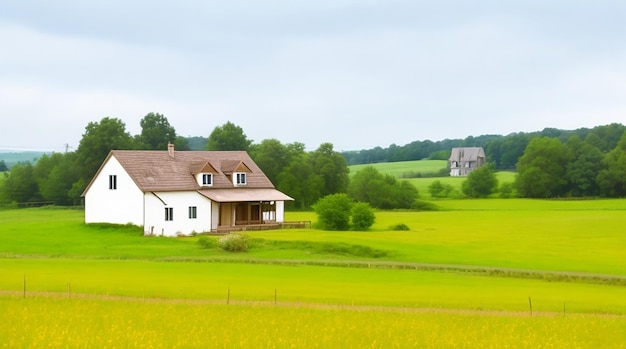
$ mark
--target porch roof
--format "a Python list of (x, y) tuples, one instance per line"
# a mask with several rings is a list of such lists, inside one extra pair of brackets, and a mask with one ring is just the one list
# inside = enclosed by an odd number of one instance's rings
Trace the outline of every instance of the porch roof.
[(269, 188), (234, 188), (230, 189), (208, 189), (198, 190), (199, 193), (212, 200), (218, 202), (235, 202), (258, 201), (293, 201), (294, 199), (275, 189)]

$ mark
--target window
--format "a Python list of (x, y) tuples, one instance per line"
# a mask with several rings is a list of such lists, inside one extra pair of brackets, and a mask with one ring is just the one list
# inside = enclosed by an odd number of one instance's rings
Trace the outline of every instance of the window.
[(197, 207), (195, 206), (190, 206), (189, 209), (189, 219), (196, 219), (197, 217)]
[(117, 188), (117, 176), (115, 175), (109, 175), (109, 189), (112, 190), (116, 190)]
[(166, 207), (165, 210), (165, 221), (173, 221), (173, 208), (169, 207)]
[(202, 174), (202, 185), (205, 186), (212, 186), (212, 174)]
[(236, 173), (236, 180), (235, 184), (238, 186), (246, 185), (246, 173)]

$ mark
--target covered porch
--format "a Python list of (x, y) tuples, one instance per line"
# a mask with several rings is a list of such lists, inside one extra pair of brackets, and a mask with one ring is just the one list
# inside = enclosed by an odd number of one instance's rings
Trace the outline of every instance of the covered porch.
[(212, 231), (223, 232), (240, 230), (265, 229), (276, 229), (284, 220), (284, 201), (293, 199), (277, 190), (268, 188), (261, 189), (241, 188), (235, 188), (231, 189), (205, 189), (197, 191), (214, 202), (217, 209), (213, 216)]

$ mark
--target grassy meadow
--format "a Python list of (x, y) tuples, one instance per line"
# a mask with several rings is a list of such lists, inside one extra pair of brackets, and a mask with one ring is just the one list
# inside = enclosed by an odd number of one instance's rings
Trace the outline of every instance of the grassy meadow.
[[(461, 193), (461, 186), (466, 177), (431, 177), (409, 178), (403, 178), (403, 174), (414, 173), (430, 174), (437, 173), (448, 165), (446, 160), (417, 160), (415, 161), (392, 162), (369, 164), (353, 165), (349, 166), (350, 174), (353, 175), (360, 170), (367, 166), (372, 166), (382, 173), (391, 175), (399, 179), (405, 180), (413, 184), (418, 190), (422, 198), (430, 198), (429, 192), (428, 188), (432, 182), (439, 181), (445, 185), (451, 185), (457, 192)], [(500, 171), (496, 173), (499, 184), (514, 182), (515, 176), (515, 172), (507, 171)]]
[[(82, 210), (39, 208), (0, 211), (0, 322), (8, 325), (0, 326), (0, 347), (30, 347), (300, 347), (414, 347), (435, 348), (620, 347), (625, 341), (626, 311), (626, 243), (626, 200), (555, 200), (489, 199), (432, 201), (440, 208), (437, 212), (389, 211), (376, 212), (377, 220), (370, 232), (328, 232), (311, 229), (297, 229), (247, 232), (251, 249), (245, 253), (229, 253), (215, 248), (201, 249), (197, 237), (175, 238), (143, 237), (141, 227), (106, 225), (84, 225)], [(316, 220), (312, 212), (287, 212), (287, 220)], [(392, 231), (389, 226), (402, 223), (410, 227), (410, 231)]]

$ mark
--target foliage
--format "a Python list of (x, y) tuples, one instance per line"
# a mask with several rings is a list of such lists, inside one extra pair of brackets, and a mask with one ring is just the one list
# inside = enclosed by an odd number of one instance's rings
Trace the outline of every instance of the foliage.
[(371, 207), (367, 203), (363, 202), (357, 202), (352, 206), (351, 213), (351, 226), (352, 230), (360, 231), (364, 231), (369, 230), (375, 221), (375, 215)]
[(451, 186), (453, 185), (448, 184), (444, 184), (439, 180), (435, 180), (429, 185), (428, 189), (431, 197), (436, 198), (442, 198), (449, 197), (452, 192), (454, 191), (454, 187)]
[(319, 229), (326, 230), (342, 231), (349, 230), (350, 226), (350, 218), (353, 201), (346, 193), (338, 193), (325, 196), (316, 202), (313, 208), (318, 217), (317, 226)]
[(626, 132), (624, 132), (617, 146), (607, 154), (604, 160), (604, 164), (605, 168), (600, 171), (597, 177), (598, 184), (604, 194), (610, 197), (622, 197), (626, 196)]
[(282, 171), (287, 168), (294, 157), (299, 156), (304, 152), (304, 146), (299, 144), (294, 146), (288, 145), (284, 145), (279, 141), (275, 139), (265, 139), (259, 144), (252, 145), (250, 149), (250, 155), (257, 165), (262, 169), (264, 173), (270, 180), (274, 184), (279, 183), (279, 177)]
[(174, 144), (176, 150), (186, 150), (188, 149), (186, 140), (184, 138), (177, 136), (175, 129), (164, 115), (150, 112), (140, 120), (140, 124), (142, 131), (137, 137), (136, 135), (137, 141), (136, 147), (140, 149), (159, 150), (167, 150), (169, 142), (170, 143)]
[(133, 149), (133, 139), (127, 131), (125, 125), (120, 119), (105, 117), (99, 122), (90, 122), (86, 127), (82, 138), (76, 151), (77, 160), (80, 165), (80, 178), (89, 181), (94, 175), (111, 150), (118, 149)]
[(4, 172), (9, 170), (9, 169), (4, 160), (0, 160), (0, 172)]
[(294, 154), (288, 166), (283, 169), (279, 175), (277, 188), (281, 191), (295, 199), (295, 201), (290, 201), (286, 202), (286, 207), (301, 209), (308, 208), (320, 198), (324, 184), (324, 180), (320, 175), (316, 174), (308, 154), (302, 149), (301, 152)]
[(439, 210), (439, 207), (434, 203), (430, 201), (422, 200), (416, 200), (413, 204), (411, 208), (414, 210), (419, 211), (435, 211)]
[[(596, 177), (603, 167), (603, 155), (600, 149), (586, 141), (582, 141), (578, 136), (571, 136), (565, 144), (572, 154), (572, 160), (566, 165), (565, 174), (565, 178), (568, 182), (569, 194), (576, 197), (582, 197), (595, 196), (600, 194), (599, 186), (596, 181)], [(586, 137), (589, 139), (593, 142), (593, 137)]]
[(462, 183), (462, 192), (467, 196), (471, 198), (483, 198), (488, 196), (497, 190), (498, 181), (495, 175), (495, 167), (491, 164), (487, 164), (474, 170), (468, 175), (466, 180)]
[(398, 223), (400, 224), (396, 224), (389, 227), (390, 230), (395, 231), (408, 231), (410, 230), (409, 226), (403, 223)]
[(3, 187), (5, 192), (4, 195), (8, 201), (14, 201), (20, 203), (32, 201), (39, 201), (41, 199), (37, 190), (37, 184), (33, 175), (34, 167), (29, 162), (21, 164), (17, 164), (12, 167), (9, 176), (4, 180)]
[(418, 191), (412, 184), (406, 181), (397, 181), (393, 176), (386, 174), (382, 174), (372, 166), (366, 166), (359, 171), (352, 177), (348, 188), (348, 192), (351, 197), (357, 201), (366, 202), (375, 207), (383, 209), (400, 208), (410, 208), (418, 197)]
[(223, 125), (215, 127), (211, 134), (209, 135), (206, 149), (212, 151), (233, 151), (231, 150), (247, 151), (253, 142), (247, 138), (242, 128), (229, 121)]
[(324, 185), (322, 189), (321, 195), (324, 196), (337, 193), (346, 193), (349, 181), (349, 172), (345, 158), (339, 153), (334, 151), (332, 143), (323, 143), (314, 151), (310, 154), (310, 158), (314, 170), (323, 180)]
[(516, 187), (521, 197), (542, 198), (553, 197), (563, 195), (567, 189), (565, 175), (566, 167), (571, 158), (571, 154), (565, 146), (557, 139), (544, 137), (531, 140), (517, 164), (517, 168), (518, 172), (516, 180)]
[(217, 242), (217, 246), (221, 249), (225, 251), (232, 252), (244, 252), (248, 251), (248, 237), (246, 234), (238, 233), (232, 233), (219, 238)]
[(201, 248), (205, 249), (209, 249), (214, 248), (218, 246), (218, 242), (217, 239), (211, 238), (206, 236), (202, 236), (198, 238), (197, 242), (200, 246)]
[(512, 198), (517, 196), (514, 184), (509, 182), (505, 182), (500, 185), (499, 192), (499, 196), (502, 198)]

